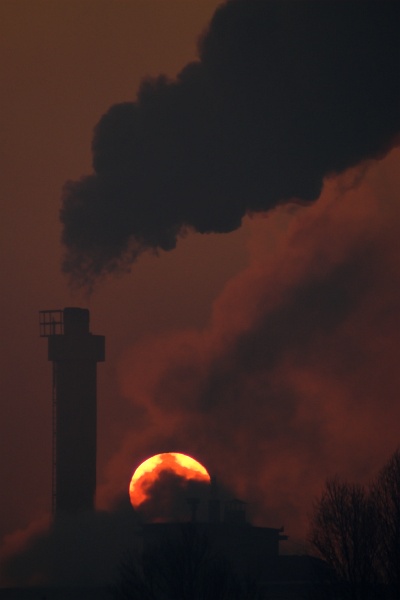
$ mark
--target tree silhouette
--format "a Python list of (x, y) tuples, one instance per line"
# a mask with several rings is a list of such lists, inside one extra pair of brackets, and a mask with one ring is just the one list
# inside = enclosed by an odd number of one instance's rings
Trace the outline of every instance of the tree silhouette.
[(400, 596), (400, 449), (397, 449), (378, 474), (374, 482), (367, 489), (359, 485), (340, 481), (336, 478), (327, 481), (320, 499), (315, 503), (311, 519), (310, 534), (310, 541), (319, 554), (331, 568), (335, 581), (333, 588), (341, 591), (338, 597), (356, 600), (363, 600), (371, 598), (388, 598), (399, 600)]
[(391, 598), (399, 600), (400, 596), (400, 450), (398, 449), (382, 469), (372, 487), (372, 496), (379, 525), (378, 554), (378, 566), (382, 580), (387, 584)]
[(332, 568), (335, 582), (333, 586), (341, 598), (348, 598), (352, 600), (365, 600), (376, 597), (377, 527), (376, 511), (371, 496), (362, 486), (345, 482), (341, 482), (336, 478), (327, 481), (321, 497), (315, 504), (311, 522), (310, 541), (317, 550), (319, 554), (327, 563)]

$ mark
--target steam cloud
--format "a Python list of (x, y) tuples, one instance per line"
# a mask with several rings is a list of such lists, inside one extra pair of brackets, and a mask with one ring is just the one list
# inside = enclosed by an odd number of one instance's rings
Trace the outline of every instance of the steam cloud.
[(145, 250), (172, 249), (188, 229), (203, 232), (228, 232), (238, 228), (246, 214), (267, 210), (294, 198), (305, 203), (316, 201), (321, 191), (323, 178), (328, 174), (339, 173), (363, 160), (381, 156), (392, 146), (400, 128), (400, 55), (398, 43), (400, 2), (346, 1), (231, 0), (217, 10), (207, 31), (199, 43), (199, 60), (187, 65), (173, 82), (162, 76), (142, 83), (135, 101), (112, 106), (96, 126), (93, 141), (93, 174), (65, 185), (61, 215), (66, 253), (62, 268), (76, 284), (92, 283), (100, 274), (126, 269)]
[[(1, 569), (2, 585), (10, 586), (19, 585), (38, 586), (36, 585), (88, 586), (108, 584), (114, 580), (117, 574), (121, 559), (126, 551), (135, 551), (138, 544), (137, 529), (141, 519), (130, 505), (128, 499), (119, 498), (110, 511), (104, 512), (83, 513), (78, 515), (64, 516), (61, 520), (51, 524), (43, 523), (35, 532), (30, 529), (12, 534), (6, 540), (2, 550)], [(19, 548), (15, 547), (14, 538), (18, 538)]]
[(128, 350), (120, 366), (121, 393), (132, 402), (137, 414), (134, 431), (126, 431), (121, 446), (107, 466), (105, 483), (98, 491), (103, 504), (125, 485), (132, 466), (132, 458), (170, 448), (196, 457), (233, 495), (249, 502), (249, 520), (262, 525), (284, 526), (291, 539), (305, 539), (313, 499), (319, 495), (325, 478), (336, 474), (362, 483), (371, 479), (399, 444), (398, 419), (400, 302), (399, 255), (400, 208), (398, 203), (400, 150), (394, 150), (384, 160), (373, 163), (356, 189), (351, 184), (360, 177), (359, 169), (328, 181), (319, 201), (306, 209), (283, 206), (271, 213), (268, 219), (251, 220), (251, 258), (248, 267), (230, 280), (214, 304), (212, 319), (203, 331), (188, 330), (143, 339)]
[(207, 513), (203, 513), (210, 496), (209, 483), (204, 481), (188, 480), (183, 477), (176, 474), (172, 471), (166, 470), (160, 472), (156, 480), (148, 488), (148, 498), (138, 507), (137, 512), (141, 516), (147, 521), (175, 521), (190, 520), (191, 514), (189, 510), (187, 500), (192, 497), (198, 499), (202, 504), (203, 521), (207, 519)]
[[(163, 470), (147, 489), (148, 498), (136, 511), (132, 508), (126, 494), (114, 500), (113, 506), (107, 511), (99, 511), (74, 515), (66, 515), (50, 525), (48, 519), (35, 523), (26, 529), (9, 535), (1, 549), (1, 584), (6, 585), (62, 585), (75, 585), (86, 586), (110, 584), (117, 579), (121, 563), (128, 553), (133, 554), (140, 551), (141, 546), (140, 527), (144, 522), (153, 521), (190, 521), (192, 512), (188, 504), (188, 498), (195, 497), (200, 501), (200, 510), (196, 512), (196, 517), (204, 521), (208, 518), (207, 506), (210, 496), (209, 482), (188, 480), (168, 470)], [(220, 487), (220, 498), (226, 497), (227, 491)]]

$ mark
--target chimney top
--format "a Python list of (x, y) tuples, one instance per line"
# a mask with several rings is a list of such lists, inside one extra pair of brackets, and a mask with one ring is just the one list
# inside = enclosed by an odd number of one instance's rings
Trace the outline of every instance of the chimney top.
[(89, 310), (87, 309), (72, 307), (68, 307), (64, 309), (63, 313), (64, 321), (64, 334), (67, 335), (89, 334)]

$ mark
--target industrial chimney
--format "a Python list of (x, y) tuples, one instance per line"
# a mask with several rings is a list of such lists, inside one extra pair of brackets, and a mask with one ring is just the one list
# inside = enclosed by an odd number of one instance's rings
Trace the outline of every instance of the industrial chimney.
[(105, 360), (105, 336), (93, 335), (89, 332), (89, 310), (80, 308), (64, 308), (64, 310), (52, 310), (40, 311), (40, 336), (48, 338), (48, 358), (53, 364), (53, 455), (52, 510), (55, 518), (61, 515), (93, 510), (96, 485), (96, 379), (97, 362)]

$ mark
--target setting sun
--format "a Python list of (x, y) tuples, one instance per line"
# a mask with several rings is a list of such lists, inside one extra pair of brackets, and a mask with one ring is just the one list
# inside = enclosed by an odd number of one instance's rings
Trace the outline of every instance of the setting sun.
[(130, 499), (132, 504), (135, 508), (139, 507), (142, 503), (148, 499), (148, 491), (151, 486), (158, 478), (161, 472), (165, 471), (169, 471), (187, 480), (193, 480), (209, 482), (211, 478), (203, 465), (193, 458), (182, 453), (170, 452), (155, 455), (144, 461), (134, 472), (130, 483), (129, 490)]

